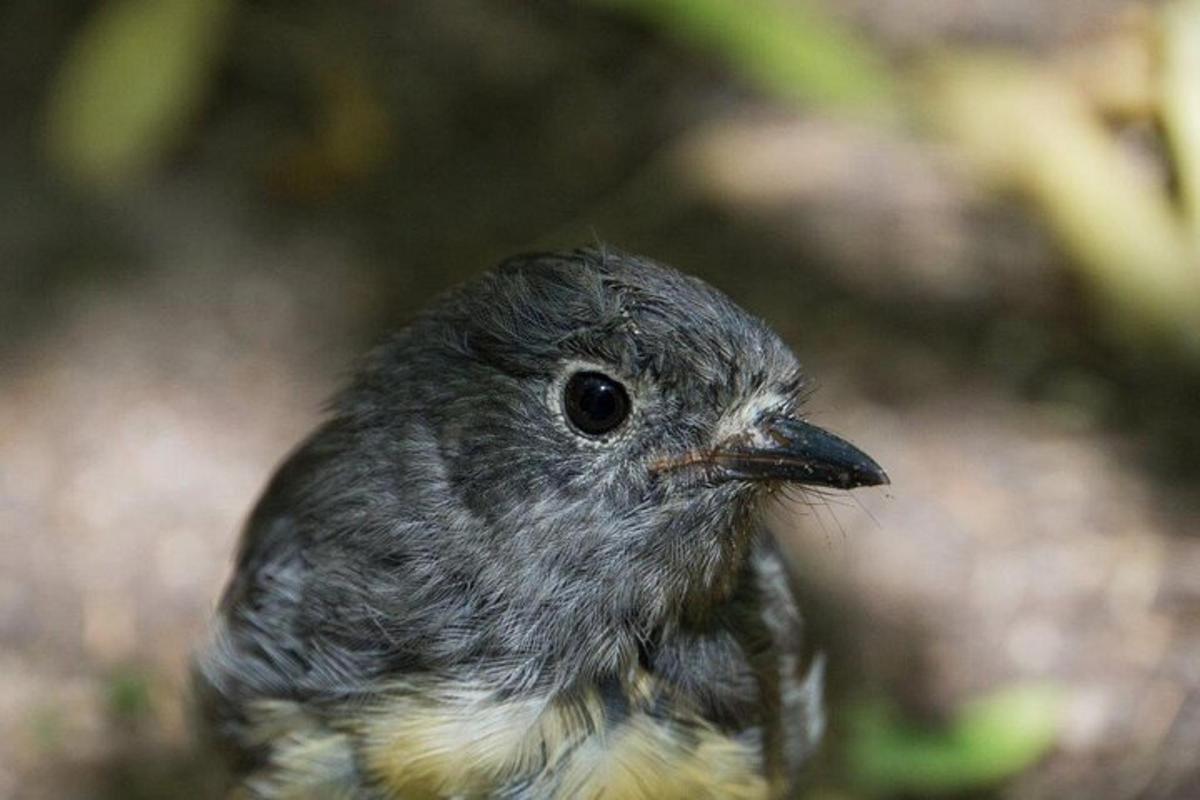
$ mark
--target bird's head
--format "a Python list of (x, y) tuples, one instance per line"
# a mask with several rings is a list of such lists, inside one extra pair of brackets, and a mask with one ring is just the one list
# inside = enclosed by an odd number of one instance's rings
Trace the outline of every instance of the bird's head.
[(622, 647), (607, 631), (622, 624), (637, 634), (703, 612), (729, 593), (747, 555), (761, 501), (775, 488), (790, 485), (848, 489), (888, 482), (880, 466), (850, 444), (802, 419), (805, 378), (793, 353), (767, 326), (702, 281), (639, 258), (600, 249), (519, 257), (445, 297), (394, 342), (378, 350), (341, 404), (343, 414), (394, 433), (376, 439), (382, 457), (408, 465), (398, 476), (406, 515), (420, 517), (440, 532), (427, 555), (460, 576), (463, 594), (540, 620), (527, 634), (541, 637), (584, 637), (580, 622), (605, 629), (604, 646)]

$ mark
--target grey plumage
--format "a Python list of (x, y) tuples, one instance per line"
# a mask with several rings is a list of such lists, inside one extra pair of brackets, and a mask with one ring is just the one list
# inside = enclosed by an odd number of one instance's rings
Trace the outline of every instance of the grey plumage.
[[(763, 771), (786, 783), (820, 733), (819, 671), (805, 684), (797, 610), (780, 555), (757, 521), (762, 502), (782, 480), (744, 476), (762, 465), (763, 418), (798, 420), (806, 381), (793, 354), (768, 327), (697, 278), (612, 250), (520, 256), (443, 297), (409, 326), (369, 354), (351, 384), (333, 403), (329, 420), (292, 454), (273, 479), (249, 521), (210, 645), (199, 661), (197, 688), (215, 736), (235, 753), (253, 794), (284, 794), (280, 744), (302, 729), (337, 738), (325, 779), (349, 797), (399, 796), (356, 758), (356, 715), (387, 697), (449, 685), (473, 685), (497, 698), (567, 698), (586, 689), (604, 699), (606, 720), (620, 724), (625, 676), (634, 668), (654, 677), (659, 702), (684, 704), (702, 724), (754, 745)], [(610, 436), (584, 436), (564, 414), (563, 385), (581, 370), (604, 373), (623, 385), (631, 402), (629, 416)], [(786, 479), (849, 488), (887, 480), (873, 462), (850, 448), (828, 463), (790, 460)], [(514, 774), (488, 790), (496, 796), (540, 797), (554, 784), (536, 774)]]

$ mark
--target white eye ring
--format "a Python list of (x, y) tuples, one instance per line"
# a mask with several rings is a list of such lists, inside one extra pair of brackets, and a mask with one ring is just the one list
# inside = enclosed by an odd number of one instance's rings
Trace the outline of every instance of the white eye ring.
[[(607, 447), (624, 439), (635, 427), (633, 423), (639, 416), (639, 405), (634, 388), (634, 383), (609, 366), (590, 361), (572, 360), (564, 363), (556, 377), (548, 385), (546, 399), (547, 405), (560, 420), (563, 427), (573, 435), (577, 441), (592, 446)], [(620, 422), (605, 432), (590, 433), (572, 417), (567, 394), (571, 381), (580, 375), (595, 375), (619, 387), (621, 399), (625, 401), (626, 412)]]

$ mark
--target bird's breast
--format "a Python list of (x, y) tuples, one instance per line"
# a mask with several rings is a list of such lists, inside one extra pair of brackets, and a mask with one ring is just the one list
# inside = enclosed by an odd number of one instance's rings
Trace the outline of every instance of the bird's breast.
[(747, 800), (770, 797), (774, 793), (764, 776), (760, 739), (755, 730), (729, 734), (673, 703), (644, 675), (636, 680), (557, 696), (541, 695), (500, 697), (479, 685), (445, 684), (418, 692), (404, 691), (361, 713), (353, 725), (352, 739), (357, 743), (357, 760), (368, 782), (396, 798), (425, 798), (500, 796), (518, 798), (598, 798), (661, 799), (730, 798)]

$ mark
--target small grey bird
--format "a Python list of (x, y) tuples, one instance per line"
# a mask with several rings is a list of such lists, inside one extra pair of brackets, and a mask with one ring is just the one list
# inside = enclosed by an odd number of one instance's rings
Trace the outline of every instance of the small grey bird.
[(758, 520), (765, 500), (787, 485), (851, 488), (887, 483), (885, 472), (856, 447), (802, 419), (805, 378), (795, 357), (772, 330), (701, 281), (640, 258), (605, 249), (521, 256), (451, 292), (373, 353), (333, 405), (330, 419), (292, 454), (274, 477), (248, 523), (210, 644), (198, 662), (197, 690), (206, 718), (239, 775), (237, 796), (259, 798), (764, 798), (785, 795), (822, 729), (820, 662), (802, 657), (799, 615), (782, 556)]

